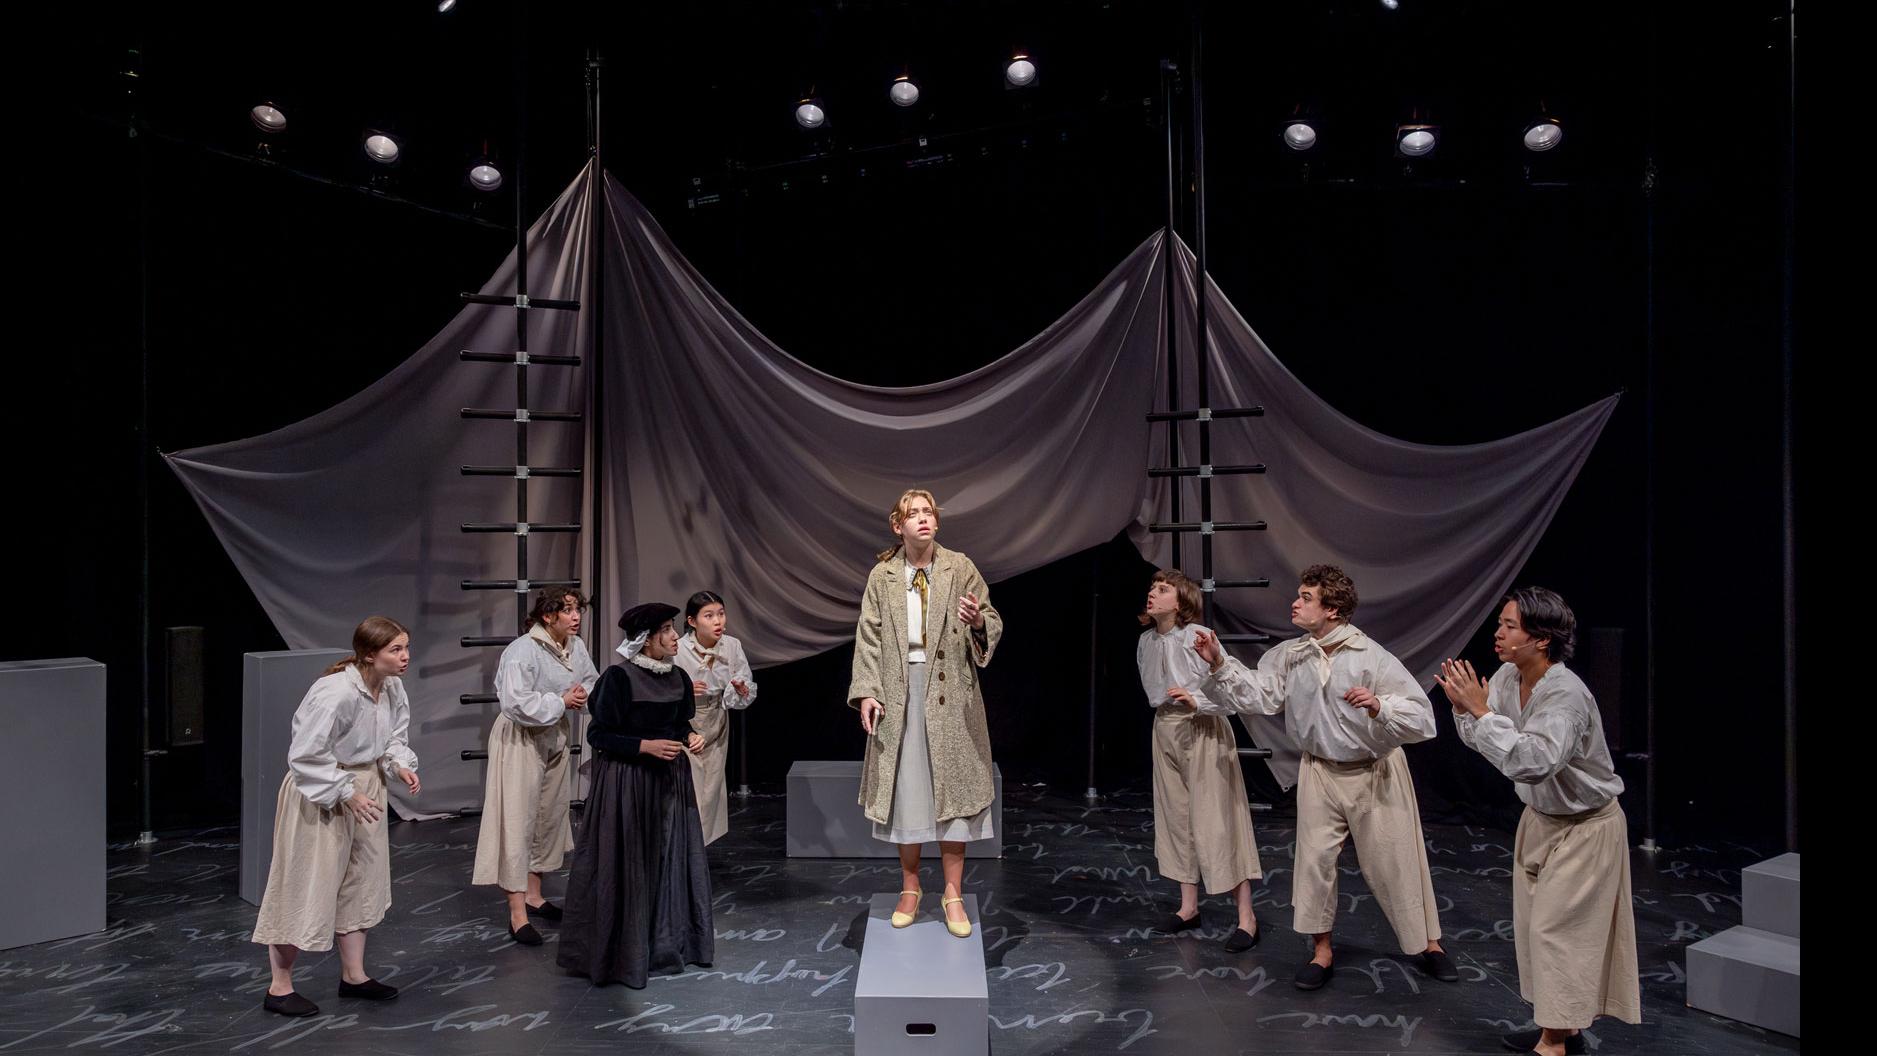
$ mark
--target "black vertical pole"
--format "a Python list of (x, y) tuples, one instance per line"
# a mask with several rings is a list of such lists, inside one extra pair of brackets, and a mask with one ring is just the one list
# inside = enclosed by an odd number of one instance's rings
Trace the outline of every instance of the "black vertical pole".
[(1644, 407), (1645, 492), (1644, 499), (1644, 621), (1645, 809), (1641, 849), (1652, 852), (1657, 849), (1656, 837), (1657, 809), (1656, 674), (1657, 621), (1656, 608), (1657, 461), (1658, 457), (1656, 421), (1658, 396), (1656, 324), (1656, 211), (1657, 175), (1653, 155), (1647, 159), (1643, 182), (1645, 233), (1645, 387), (1647, 395)]
[[(606, 440), (603, 355), (604, 347), (604, 243), (607, 236), (606, 212), (608, 204), (603, 163), (601, 105), (603, 60), (597, 50), (589, 51), (586, 70), (589, 112), (589, 142), (591, 158), (590, 246), (589, 281), (585, 304), (589, 316), (590, 336), (588, 376), (588, 450), (590, 461), (587, 470), (591, 499), (587, 526), (590, 557), (588, 595), (596, 599), (602, 588), (605, 553), (604, 536), (605, 514), (604, 463)], [(594, 640), (599, 638), (601, 623), (595, 621)]]
[[(517, 4), (515, 71), (517, 112), (515, 196), (517, 272), (516, 277), (516, 328), (518, 357), (516, 367), (516, 407), (519, 412), (528, 408), (528, 368), (525, 363), (528, 346), (528, 309), (522, 307), (528, 294), (528, 228), (525, 192), (527, 148), (528, 45), (526, 7)], [(528, 580), (528, 535), (518, 530), (516, 537), (517, 586), (516, 594), (517, 634), (526, 620), (529, 604), (527, 590), (518, 586)], [(518, 413), (516, 425), (516, 466), (529, 466), (528, 422), (525, 415)], [(517, 473), (516, 519), (518, 526), (529, 523), (528, 479)]]
[[(1207, 272), (1204, 131), (1203, 18), (1204, 0), (1194, 0), (1192, 8), (1191, 46), (1192, 158), (1194, 188), (1194, 227), (1196, 322), (1196, 370), (1197, 406), (1203, 411), (1209, 407), (1208, 276)], [(1213, 615), (1213, 534), (1203, 526), (1212, 522), (1212, 476), (1203, 468), (1199, 481), (1201, 536), (1202, 621), (1210, 627)], [(1210, 419), (1203, 414), (1198, 423), (1199, 462), (1202, 467), (1210, 467)]]
[[(603, 470), (606, 436), (604, 389), (604, 271), (607, 199), (602, 147), (602, 74), (604, 62), (597, 48), (588, 51), (585, 69), (590, 160), (589, 243), (589, 279), (581, 306), (588, 314), (589, 332), (586, 421), (588, 462), (585, 469), (591, 499), (583, 529), (587, 534), (590, 559), (586, 587), (590, 601), (589, 646), (601, 644), (606, 624), (599, 618), (604, 566), (605, 478)], [(571, 726), (572, 743), (582, 744), (584, 719), (576, 715)], [(576, 777), (574, 798), (584, 805), (584, 794)]]
[(139, 378), (136, 438), (137, 487), (140, 516), (140, 549), (139, 634), (141, 745), (140, 753), (141, 831), (136, 843), (144, 846), (156, 842), (153, 825), (152, 761), (153, 755), (151, 735), (153, 671), (152, 646), (153, 629), (151, 524), (152, 518), (150, 464), (152, 454), (149, 391), (151, 383), (149, 336), (150, 209), (148, 147), (142, 124), (142, 46), (131, 49), (125, 77), (131, 85), (132, 110), (127, 134), (133, 141), (137, 178), (139, 242)]
[(1788, 852), (1799, 851), (1798, 787), (1797, 642), (1796, 626), (1798, 617), (1796, 574), (1793, 369), (1795, 338), (1794, 302), (1795, 288), (1796, 100), (1796, 2), (1791, 2), (1786, 13), (1785, 60), (1787, 107), (1782, 182), (1781, 394), (1782, 582), (1784, 602), (1782, 648), (1783, 660), (1782, 685), (1785, 725), (1785, 841)]
[[(1166, 224), (1162, 247), (1164, 284), (1167, 396), (1166, 411), (1179, 411), (1179, 362), (1177, 354), (1177, 317), (1179, 310), (1175, 270), (1179, 265), (1177, 227), (1177, 201), (1179, 177), (1175, 147), (1175, 117), (1173, 98), (1177, 77), (1177, 66), (1170, 60), (1162, 60), (1161, 66), (1165, 132), (1167, 183)], [(1168, 465), (1181, 465), (1178, 421), (1169, 421), (1167, 425)], [(1181, 478), (1169, 478), (1170, 496), (1170, 520), (1176, 522), (1182, 519)], [(1175, 531), (1170, 535), (1171, 567), (1178, 569), (1182, 564), (1182, 535)]]
[(1097, 547), (1091, 554), (1091, 591), (1089, 647), (1087, 719), (1087, 780), (1085, 798), (1091, 802), (1098, 798), (1096, 770), (1099, 660), (1100, 566), (1100, 551)]

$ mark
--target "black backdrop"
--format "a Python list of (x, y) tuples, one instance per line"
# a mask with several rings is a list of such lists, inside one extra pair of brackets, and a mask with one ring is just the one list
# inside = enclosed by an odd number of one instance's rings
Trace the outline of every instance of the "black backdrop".
[[(1588, 626), (1623, 628), (1640, 651), (1644, 588), (1645, 158), (1657, 163), (1658, 552), (1662, 836), (1780, 842), (1781, 765), (1778, 417), (1780, 133), (1786, 105), (1780, 8), (1403, 2), (1400, 12), (1355, 2), (1305, 14), (1238, 4), (1207, 16), (1209, 270), (1285, 363), (1341, 411), (1412, 441), (1461, 444), (1522, 430), (1622, 388), (1624, 403), (1522, 578), (1563, 590)], [(379, 378), (441, 325), (512, 244), (513, 198), (482, 201), (461, 185), (460, 164), (487, 140), (512, 171), (517, 155), (513, 7), (466, 0), (448, 17), (427, 4), (246, 11), (240, 20), (146, 10), (57, 27), (15, 88), (53, 115), (6, 177), (42, 276), (14, 308), (23, 399), (9, 409), (10, 452), (47, 469), (20, 478), (21, 605), (7, 617), (6, 658), (89, 654), (110, 664), (110, 802), (114, 825), (136, 825), (140, 274), (146, 274), (152, 440), (166, 451), (246, 436), (305, 417)], [(527, 34), (528, 216), (534, 215), (583, 163), (582, 49), (605, 51), (607, 166), (648, 203), (707, 277), (782, 347), (837, 375), (891, 385), (955, 375), (1012, 348), (1055, 317), (1166, 217), (1166, 151), (1159, 120), (1159, 58), (1186, 58), (1186, 23), (1164, 4), (696, 4), (622, 17), (537, 5)], [(1147, 725), (1130, 660), (1146, 566), (1119, 542), (996, 586), (1012, 630), (988, 681), (997, 749), (1009, 777), (1082, 788), (1092, 591), (1098, 590), (1099, 785), (1141, 782)], [(231, 820), (238, 788), (239, 654), (282, 645), (175, 479), (152, 467), (152, 624), (208, 628), (208, 743), (160, 759), (155, 772), (159, 827)], [(762, 673), (763, 703), (749, 713), (754, 777), (777, 779), (793, 758), (858, 756), (861, 738), (840, 705), (848, 657), (839, 651)], [(1414, 753), (1429, 813), (1503, 819), (1512, 793), (1454, 740), (1447, 737)], [(376, 122), (407, 133), (409, 158), (385, 192), (426, 208), (358, 192), (357, 129)], [(1438, 163), (1408, 175), (1386, 155), (1389, 123), (1418, 102), (1448, 129)], [(1325, 152), (1307, 177), (1274, 145), (1279, 119), (1302, 98), (1322, 108)], [(1538, 98), (1567, 122), (1566, 150), (1526, 178), (1514, 135)], [(295, 126), (274, 167), (252, 165), (245, 109), (264, 94), (281, 100)], [(1035, 53), (1043, 76), (1029, 94), (1000, 88), (1001, 59), (1017, 45)], [(810, 86), (828, 102), (831, 133), (803, 136), (788, 111)], [(925, 85), (926, 105), (902, 114), (885, 102), (885, 82), (905, 68)], [(1640, 686), (1633, 668), (1617, 707), (1630, 749), (1640, 749)], [(139, 141), (124, 133), (133, 97), (152, 125)], [(141, 76), (121, 77), (136, 44)]]

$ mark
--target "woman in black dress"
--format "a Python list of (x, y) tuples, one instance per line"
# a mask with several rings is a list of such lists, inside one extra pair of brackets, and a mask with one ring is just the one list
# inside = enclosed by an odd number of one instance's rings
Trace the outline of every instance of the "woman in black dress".
[(618, 623), (629, 639), (619, 650), (626, 660), (607, 669), (589, 695), (587, 740), (595, 753), (580, 840), (572, 858), (557, 964), (600, 984), (620, 981), (633, 988), (645, 987), (650, 970), (709, 964), (715, 955), (708, 866), (689, 757), (704, 744), (689, 726), (696, 706), (691, 678), (671, 663), (677, 647), (676, 606), (646, 602), (627, 611)]

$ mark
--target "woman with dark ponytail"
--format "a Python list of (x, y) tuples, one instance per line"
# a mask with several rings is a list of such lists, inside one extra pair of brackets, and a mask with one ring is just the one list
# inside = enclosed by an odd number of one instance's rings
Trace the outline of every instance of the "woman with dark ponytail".
[(357, 626), (353, 638), (353, 656), (333, 666), (311, 687), (294, 715), (288, 771), (278, 793), (271, 865), (252, 941), (268, 945), (271, 979), (262, 1006), (268, 1011), (290, 1016), (313, 1016), (319, 1008), (295, 991), (291, 969), (300, 950), (327, 951), (338, 941), (341, 972), (338, 996), (383, 1001), (397, 996), (397, 989), (369, 978), (364, 968), (365, 932), (382, 920), (391, 901), (386, 825), (387, 781), (402, 780), (412, 795), (419, 794), (418, 760), (408, 744), (409, 702), (400, 678), (409, 664), (409, 634), (395, 619), (373, 615)]

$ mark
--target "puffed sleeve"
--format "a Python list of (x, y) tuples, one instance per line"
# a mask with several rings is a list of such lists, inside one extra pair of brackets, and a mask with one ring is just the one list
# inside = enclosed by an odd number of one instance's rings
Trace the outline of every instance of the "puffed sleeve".
[(1209, 672), (1202, 685), (1208, 698), (1222, 705), (1225, 711), (1243, 714), (1276, 715), (1283, 711), (1285, 696), (1285, 677), (1280, 666), (1279, 647), (1266, 651), (1256, 670), (1247, 667), (1235, 657), (1226, 654), (1222, 667)]
[(1382, 728), (1387, 737), (1399, 744), (1415, 743), (1433, 739), (1437, 733), (1432, 706), (1425, 693), (1398, 659), (1389, 654), (1376, 673), (1373, 691), (1381, 703), (1377, 715), (1369, 721)]
[(323, 678), (311, 687), (294, 714), (288, 762), (298, 791), (317, 807), (330, 808), (353, 795), (354, 776), (339, 767), (334, 747), (339, 731), (339, 708), (351, 694), (351, 687), (336, 679), (337, 686)]
[(380, 767), (388, 783), (397, 780), (399, 769), (418, 770), (418, 759), (409, 743), (410, 708), (409, 699), (401, 678), (389, 678), (385, 684), (386, 697), (390, 710), (391, 723), (385, 751), (380, 758)]
[(528, 727), (545, 727), (559, 722), (565, 712), (565, 701), (559, 693), (539, 689), (539, 665), (550, 661), (541, 646), (531, 639), (524, 637), (514, 641), (503, 652), (495, 678), (495, 686), (502, 713), (508, 716), (513, 723)]
[(1526, 706), (1522, 731), (1509, 716), (1493, 711), (1478, 719), (1472, 734), (1472, 746), (1507, 777), (1518, 783), (1536, 784), (1554, 775), (1569, 762), (1572, 749), (1590, 721), (1589, 702), (1576, 687), (1568, 684), (1549, 684), (1536, 690)]
[[(756, 700), (758, 687), (753, 675), (753, 670), (741, 642), (727, 636), (723, 641), (731, 646), (734, 655), (729, 672), (730, 681), (723, 694), (724, 707), (733, 710), (746, 709)], [(741, 680), (748, 693), (739, 695), (734, 683)]]

